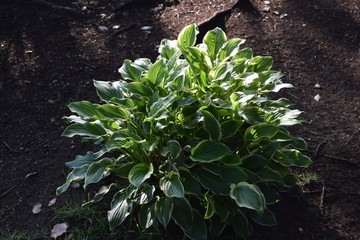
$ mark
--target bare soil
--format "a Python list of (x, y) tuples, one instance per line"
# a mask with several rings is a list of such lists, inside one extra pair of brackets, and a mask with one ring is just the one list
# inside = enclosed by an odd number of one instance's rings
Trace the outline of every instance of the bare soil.
[[(254, 235), (249, 239), (306, 239), (360, 239), (360, 183), (360, 5), (358, 0), (268, 0), (242, 0), (235, 4), (236, 0), (173, 0), (135, 1), (114, 12), (114, 0), (47, 0), (49, 2), (73, 9), (56, 9), (33, 0), (2, 0), (0, 8), (0, 231), (9, 233), (24, 232), (32, 233), (43, 228), (50, 230), (54, 223), (53, 212), (46, 204), (55, 197), (55, 189), (62, 184), (68, 171), (64, 163), (89, 150), (90, 146), (76, 138), (68, 139), (60, 136), (66, 125), (61, 118), (69, 114), (66, 105), (73, 101), (83, 100), (98, 101), (92, 80), (114, 80), (120, 78), (117, 70), (125, 59), (147, 57), (154, 60), (159, 42), (164, 38), (174, 39), (179, 31), (186, 25), (192, 23), (200, 24), (200, 35), (218, 25), (226, 31), (229, 38), (238, 37), (248, 39), (243, 47), (251, 47), (256, 55), (272, 55), (275, 61), (274, 69), (285, 72), (284, 82), (292, 83), (296, 88), (282, 92), (276, 96), (284, 96), (296, 103), (295, 107), (303, 111), (307, 123), (289, 130), (295, 135), (306, 139), (309, 145), (308, 155), (315, 161), (308, 170), (318, 175), (318, 179), (309, 183), (303, 182), (303, 194), (285, 194), (282, 201), (273, 207), (279, 222), (277, 227), (265, 227), (255, 226)], [(71, 190), (57, 199), (56, 207), (65, 206), (67, 202), (86, 198), (87, 194), (80, 188)], [(32, 208), (37, 203), (42, 203), (44, 209), (38, 214), (32, 214)], [(321, 99), (313, 99), (318, 93)]]

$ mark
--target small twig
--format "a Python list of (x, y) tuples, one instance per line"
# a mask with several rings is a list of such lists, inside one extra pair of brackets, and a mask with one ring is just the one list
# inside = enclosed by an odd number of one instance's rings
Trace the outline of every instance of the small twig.
[(76, 13), (76, 10), (72, 8), (68, 7), (62, 6), (48, 2), (44, 0), (31, 0), (37, 3), (41, 4), (45, 6), (50, 7), (54, 9), (64, 10), (69, 11), (75, 13)]
[(356, 130), (347, 140), (344, 144), (341, 145), (347, 145), (350, 140), (360, 131), (360, 128)]
[(93, 69), (97, 69), (98, 67), (94, 65), (81, 61), (79, 62)]
[(131, 24), (128, 26), (124, 27), (120, 29), (108, 36), (108, 38), (116, 36), (127, 30), (136, 25), (137, 24)]
[(324, 141), (318, 144), (315, 151), (314, 158), (316, 158), (325, 145), (326, 145), (327, 141), (327, 140)]
[(318, 155), (331, 159), (335, 160), (342, 161), (349, 163), (352, 165), (360, 168), (360, 167), (357, 163), (353, 162), (350, 160), (334, 156), (332, 156), (325, 154), (319, 153)]
[(20, 151), (15, 150), (5, 142), (5, 139), (3, 142), (6, 147), (11, 151), (15, 153), (20, 153)]
[(324, 200), (325, 186), (323, 181), (320, 182), (322, 182), (322, 186), (320, 200), (319, 208), (320, 208), (322, 214), (324, 214), (323, 208)]

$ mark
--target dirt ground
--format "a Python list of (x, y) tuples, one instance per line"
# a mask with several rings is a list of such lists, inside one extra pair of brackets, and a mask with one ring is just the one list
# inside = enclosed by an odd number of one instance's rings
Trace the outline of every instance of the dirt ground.
[[(69, 170), (63, 163), (71, 160), (78, 154), (83, 154), (92, 147), (78, 140), (59, 137), (66, 126), (61, 118), (69, 113), (66, 106), (69, 102), (83, 100), (98, 101), (92, 80), (113, 80), (121, 78), (117, 71), (124, 59), (147, 57), (154, 60), (160, 40), (164, 38), (174, 39), (179, 31), (186, 25), (192, 23), (200, 24), (201, 36), (206, 31), (218, 26), (226, 31), (229, 38), (238, 37), (248, 39), (243, 47), (251, 47), (256, 55), (269, 55), (274, 57), (275, 64), (273, 68), (285, 73), (284, 81), (294, 84), (294, 89), (282, 91), (278, 96), (284, 96), (296, 103), (296, 108), (302, 110), (307, 123), (289, 130), (294, 135), (306, 139), (309, 145), (307, 153), (314, 161), (309, 170), (317, 175), (318, 179), (309, 183), (303, 182), (303, 195), (285, 194), (282, 201), (273, 207), (279, 222), (277, 227), (255, 227), (255, 233), (250, 239), (304, 240), (311, 239), (360, 239), (360, 112), (360, 0), (240, 0), (236, 5), (234, 0), (169, 0), (137, 1), (114, 11), (114, 0), (51, 0), (47, 1), (69, 8), (56, 9), (33, 0), (2, 0), (0, 4), (0, 231), (12, 233), (22, 231), (30, 233), (42, 228), (51, 230), (53, 223), (53, 212), (46, 204), (55, 197), (55, 189), (63, 183)], [(87, 198), (82, 188), (71, 190), (59, 197), (56, 206), (61, 207), (77, 198)], [(43, 203), (43, 210), (38, 214), (32, 214), (32, 208), (37, 203)]]

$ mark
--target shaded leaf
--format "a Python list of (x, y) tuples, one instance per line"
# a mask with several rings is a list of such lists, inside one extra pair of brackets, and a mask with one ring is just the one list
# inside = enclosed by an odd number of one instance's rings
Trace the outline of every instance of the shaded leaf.
[(220, 160), (223, 157), (231, 152), (231, 150), (224, 144), (218, 142), (207, 140), (203, 140), (205, 141), (202, 141), (195, 147), (191, 150), (191, 155), (190, 157), (192, 161), (207, 163)]
[(235, 200), (238, 206), (246, 208), (256, 210), (260, 215), (264, 211), (266, 204), (264, 196), (260, 190), (256, 185), (247, 183), (248, 182), (239, 182), (241, 183), (233, 184), (231, 186), (230, 197)]

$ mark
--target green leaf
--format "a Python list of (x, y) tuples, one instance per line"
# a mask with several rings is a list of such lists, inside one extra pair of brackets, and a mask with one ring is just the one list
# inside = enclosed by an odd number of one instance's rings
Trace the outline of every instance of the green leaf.
[(208, 31), (204, 37), (203, 41), (207, 46), (207, 52), (209, 57), (213, 60), (214, 60), (216, 56), (220, 49), (227, 40), (227, 38), (225, 32), (221, 29), (217, 27), (217, 28), (214, 29), (210, 31)]
[(265, 208), (263, 213), (259, 214), (255, 211), (249, 211), (248, 210), (247, 215), (251, 217), (252, 220), (258, 224), (265, 226), (276, 226), (277, 224), (276, 218), (272, 212), (266, 208)]
[(219, 215), (220, 219), (221, 222), (225, 222), (227, 221), (230, 214), (228, 206), (222, 199), (216, 196), (214, 196), (214, 204), (215, 212)]
[(221, 160), (225, 165), (232, 166), (236, 166), (240, 164), (241, 164), (241, 159), (239, 155), (235, 154), (230, 154), (226, 156)]
[(230, 197), (235, 200), (238, 206), (250, 209), (252, 209), (258, 212), (258, 214), (262, 214), (266, 206), (266, 204), (264, 196), (260, 190), (256, 185), (247, 183), (248, 182), (239, 182), (241, 183), (233, 184), (231, 186)]
[(118, 176), (124, 178), (128, 178), (129, 174), (131, 170), (136, 164), (135, 162), (131, 162), (123, 164), (122, 165), (116, 168), (115, 173)]
[(176, 172), (172, 171), (168, 173), (165, 176), (160, 179), (160, 188), (168, 198), (169, 197), (183, 198), (185, 194), (184, 188), (182, 183), (181, 183), (179, 174)]
[(142, 72), (142, 70), (133, 65), (133, 64), (130, 60), (126, 59), (125, 61), (124, 59), (123, 65), (120, 67), (119, 72), (122, 76), (124, 79), (128, 79), (136, 81), (140, 80)]
[(196, 36), (198, 33), (198, 29), (196, 25), (194, 24), (192, 24), (182, 29), (178, 36), (177, 40), (177, 44), (179, 48), (185, 48), (194, 46), (194, 45), (196, 41)]
[(65, 163), (67, 167), (72, 168), (80, 168), (86, 165), (89, 165), (99, 158), (104, 154), (105, 154), (105, 151), (101, 150), (95, 153), (89, 151), (84, 155), (77, 155), (73, 161), (67, 162)]
[(211, 140), (220, 141), (220, 140), (222, 136), (221, 130), (221, 126), (217, 119), (215, 118), (213, 114), (205, 110), (200, 110), (201, 113), (204, 117), (204, 126), (205, 130), (209, 133), (210, 137)]
[(159, 48), (159, 52), (162, 57), (168, 60), (170, 60), (175, 54), (178, 50), (177, 46), (177, 42), (178, 41), (174, 40), (163, 39), (160, 44)]
[(57, 188), (56, 193), (57, 196), (61, 195), (64, 192), (68, 189), (71, 183), (71, 182), (75, 181), (79, 181), (83, 179), (85, 177), (88, 167), (84, 166), (86, 167), (79, 168), (75, 168), (72, 172), (71, 171), (68, 175), (65, 183), (61, 186)]
[(218, 53), (218, 57), (219, 61), (223, 61), (225, 58), (234, 56), (239, 50), (239, 45), (244, 43), (245, 41), (244, 39), (234, 38), (225, 43)]
[(211, 239), (215, 239), (222, 233), (226, 226), (226, 224), (225, 222), (221, 222), (220, 217), (216, 215), (215, 215), (210, 219), (209, 236), (210, 234), (209, 238)]
[(264, 122), (265, 115), (265, 111), (263, 109), (256, 107), (246, 107), (244, 108), (239, 110), (239, 115), (243, 117), (245, 121), (249, 122), (247, 123), (253, 124), (257, 123)]
[(205, 195), (206, 207), (206, 211), (204, 217), (204, 219), (209, 219), (213, 216), (215, 212), (214, 201), (211, 196), (207, 193)]
[(231, 152), (231, 150), (224, 144), (218, 142), (207, 140), (203, 140), (205, 141), (202, 141), (195, 147), (191, 150), (191, 155), (190, 157), (192, 161), (207, 163), (220, 160), (223, 157)]
[(235, 60), (237, 59), (241, 59), (246, 58), (244, 59), (249, 59), (253, 57), (253, 52), (251, 48), (243, 48), (245, 49), (241, 49), (238, 53), (237, 52), (233, 59)]
[(125, 87), (128, 91), (134, 94), (140, 95), (142, 97), (150, 97), (153, 93), (151, 89), (147, 86), (139, 82), (133, 82), (126, 84)]
[(268, 167), (264, 167), (263, 169), (257, 171), (256, 173), (261, 180), (266, 181), (273, 181), (282, 183), (283, 181), (283, 179), (280, 173)]
[(167, 226), (171, 218), (174, 205), (172, 199), (167, 197), (159, 197), (156, 202), (155, 205), (155, 214), (159, 222), (165, 227)]
[(138, 221), (141, 229), (144, 230), (150, 227), (151, 227), (154, 222), (155, 215), (154, 217), (152, 211), (151, 206), (147, 205), (142, 205), (138, 214)]
[(104, 104), (99, 107), (99, 110), (102, 114), (103, 115), (108, 118), (123, 119), (128, 119), (130, 116), (130, 112), (127, 110), (121, 107), (110, 104)]
[(222, 177), (224, 181), (228, 183), (228, 185), (232, 184), (233, 183), (238, 183), (244, 181), (248, 178), (248, 175), (245, 173), (246, 172), (239, 167), (233, 166), (230, 167), (226, 166), (224, 167), (223, 168), (223, 172)]
[(97, 93), (102, 101), (109, 101), (110, 99), (116, 97), (114, 98), (122, 99), (124, 96), (123, 91), (124, 85), (122, 82), (118, 81), (110, 82), (112, 81), (98, 81), (94, 80), (94, 84), (96, 88)]
[(192, 222), (192, 226), (191, 231), (184, 231), (185, 235), (189, 237), (190, 239), (195, 240), (203, 240), (207, 239), (207, 228), (204, 220), (200, 213), (195, 209), (192, 209), (192, 213), (193, 217)]
[(90, 184), (99, 182), (104, 176), (106, 168), (113, 163), (113, 160), (109, 158), (104, 158), (97, 162), (92, 163), (89, 167), (86, 173), (84, 187), (85, 188)]
[(127, 217), (131, 212), (133, 207), (133, 204), (129, 201), (127, 200), (126, 189), (122, 189), (114, 195), (113, 199), (111, 203), (111, 209), (108, 213), (108, 219), (110, 226), (111, 229), (113, 229), (120, 225)]
[(76, 135), (83, 136), (87, 136), (97, 138), (107, 134), (106, 130), (104, 128), (100, 122), (96, 121), (94, 122), (87, 122), (83, 124), (77, 123), (71, 125), (66, 128), (62, 134), (62, 136), (71, 137), (75, 136)]
[(192, 208), (187, 199), (185, 198), (173, 198), (172, 200), (174, 204), (173, 209), (171, 216), (175, 223), (179, 226), (186, 232), (191, 232), (192, 228), (193, 220), (193, 213)]
[(202, 195), (200, 185), (198, 181), (191, 173), (187, 168), (183, 167), (179, 167), (178, 169), (180, 173), (182, 183), (184, 187), (185, 193), (192, 194), (194, 194), (200, 196)]
[[(102, 200), (105, 194), (106, 194), (114, 189), (118, 188), (118, 185), (114, 183), (109, 184), (111, 185), (106, 186), (102, 186), (89, 203), (91, 203), (98, 202)], [(86, 202), (85, 204), (87, 204)]]
[(255, 67), (253, 71), (256, 72), (258, 72), (267, 71), (271, 69), (273, 62), (273, 58), (271, 56), (263, 57), (257, 56), (259, 57), (252, 58), (249, 63), (249, 65), (254, 65)]
[(151, 82), (157, 86), (162, 85), (164, 81), (164, 79), (167, 74), (167, 70), (163, 60), (159, 60), (153, 64), (150, 68), (147, 74), (147, 77), (150, 81)]
[(150, 178), (154, 170), (152, 164), (149, 165), (145, 163), (141, 163), (137, 164), (130, 170), (129, 175), (129, 182), (136, 187), (140, 187), (140, 186), (146, 179)]
[(224, 181), (221, 177), (210, 172), (204, 169), (200, 168), (194, 173), (197, 177), (200, 183), (204, 188), (209, 190), (217, 194), (222, 194), (224, 195), (229, 194), (230, 189), (229, 184)]
[(258, 147), (257, 148), (252, 154), (260, 155), (264, 157), (266, 159), (271, 159), (274, 153), (279, 149), (280, 145), (280, 143), (276, 142), (270, 142), (266, 144)]
[(304, 155), (300, 152), (297, 150), (292, 149), (290, 150), (284, 150), (278, 151), (274, 154), (273, 159), (274, 161), (278, 162), (282, 165), (287, 167), (289, 166), (293, 166), (302, 167), (310, 165), (312, 162), (312, 160), (308, 157)]
[(255, 154), (251, 154), (246, 156), (241, 159), (242, 162), (241, 166), (251, 171), (255, 171), (259, 170), (263, 168), (267, 165), (268, 161), (269, 160), (260, 155)]
[(175, 100), (177, 96), (173, 94), (170, 94), (165, 97), (161, 98), (153, 104), (150, 108), (149, 117), (154, 117), (158, 115), (161, 112), (166, 109), (170, 107)]
[(179, 157), (180, 155), (182, 150), (180, 145), (178, 141), (174, 140), (169, 140), (166, 145), (167, 146), (162, 147), (161, 151), (161, 155), (165, 157), (167, 157), (169, 153), (172, 155), (173, 159), (175, 159)]
[(237, 234), (242, 237), (242, 238), (247, 239), (251, 232), (250, 231), (250, 226), (247, 219), (243, 214), (242, 212), (238, 210), (235, 216), (231, 218), (231, 222), (234, 229)]
[(269, 186), (265, 183), (257, 183), (257, 185), (261, 191), (263, 193), (266, 200), (266, 204), (271, 204), (276, 203), (280, 201), (280, 196), (278, 192), (273, 188)]
[(78, 102), (74, 102), (69, 104), (68, 107), (72, 112), (76, 113), (81, 117), (86, 119), (93, 118), (100, 119), (102, 118), (102, 114), (100, 113), (98, 109), (99, 105), (97, 104), (93, 104), (87, 101), (82, 101)]
[(270, 138), (274, 135), (275, 135), (279, 128), (273, 125), (269, 124), (259, 123), (261, 124), (257, 124), (253, 125), (246, 129), (244, 136), (244, 140), (248, 141), (252, 141), (256, 140), (260, 138)]
[(221, 125), (222, 134), (224, 138), (228, 138), (234, 136), (243, 123), (245, 121), (235, 120), (229, 120), (222, 122)]
[(155, 187), (151, 185), (144, 183), (139, 188), (132, 185), (129, 185), (126, 190), (127, 192), (127, 199), (132, 202), (141, 205), (149, 203), (153, 198), (155, 190)]

